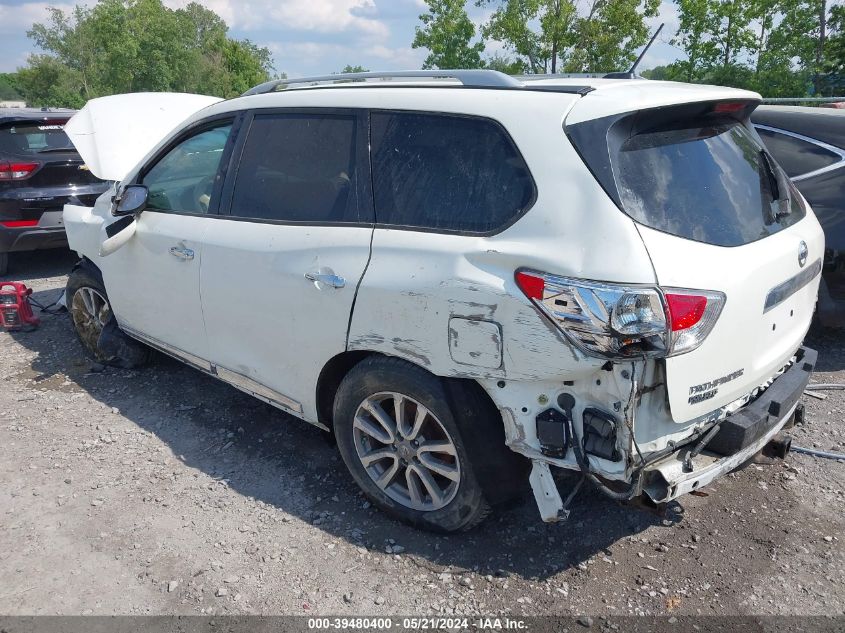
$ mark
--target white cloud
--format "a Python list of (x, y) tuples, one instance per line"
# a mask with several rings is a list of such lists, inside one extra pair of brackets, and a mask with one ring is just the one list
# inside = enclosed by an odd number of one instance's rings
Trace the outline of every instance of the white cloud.
[(0, 34), (9, 35), (21, 35), (31, 28), (34, 23), (43, 22), (47, 19), (48, 13), (47, 9), (51, 6), (67, 11), (73, 10), (74, 3), (42, 2), (28, 2), (20, 5), (6, 5), (0, 4)]
[(407, 47), (403, 48), (402, 47), (394, 48), (382, 45), (374, 45), (364, 49), (365, 55), (388, 62), (390, 69), (405, 68), (420, 68), (427, 54), (425, 50)]
[[(308, 41), (310, 42), (272, 42), (267, 45), (276, 60), (276, 66), (283, 71), (296, 67), (302, 68), (304, 66), (322, 68), (334, 64), (330, 71), (323, 70), (318, 72), (338, 72), (346, 63), (362, 63), (374, 70), (420, 67), (425, 55), (423, 51), (407, 48), (394, 48), (380, 44), (370, 44), (363, 42), (352, 45)], [(306, 71), (290, 71), (288, 76), (295, 77), (313, 73)]]
[[(385, 38), (389, 36), (389, 29), (384, 23), (376, 18), (378, 11), (375, 0), (203, 0), (202, 4), (222, 17), (231, 28), (243, 31), (264, 30), (278, 28), (324, 33), (357, 32)], [(191, 0), (166, 0), (167, 5), (173, 7), (183, 7)]]
[(679, 27), (679, 15), (677, 6), (674, 2), (667, 0), (662, 0), (659, 7), (657, 16), (646, 20), (647, 25), (652, 32), (656, 30), (661, 23), (666, 23), (658, 39), (667, 43), (676, 33)]

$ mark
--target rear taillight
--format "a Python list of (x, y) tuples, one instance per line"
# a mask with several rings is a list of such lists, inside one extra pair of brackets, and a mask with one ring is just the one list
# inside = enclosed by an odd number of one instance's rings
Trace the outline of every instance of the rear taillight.
[(0, 221), (0, 225), (1, 225), (7, 228), (17, 228), (34, 227), (38, 225), (39, 220), (6, 220)]
[(712, 329), (724, 305), (725, 297), (722, 293), (671, 288), (667, 289), (588, 281), (523, 270), (516, 273), (515, 281), (522, 291), (543, 314), (552, 320), (575, 346), (590, 355), (613, 359), (641, 357), (667, 357), (691, 351), (699, 346)]
[(666, 288), (664, 294), (670, 315), (671, 329), (671, 355), (676, 355), (691, 351), (700, 345), (713, 328), (720, 314), (725, 302), (725, 295), (719, 292)]
[(40, 164), (36, 162), (0, 162), (0, 181), (5, 180), (20, 180), (28, 178), (39, 166)]

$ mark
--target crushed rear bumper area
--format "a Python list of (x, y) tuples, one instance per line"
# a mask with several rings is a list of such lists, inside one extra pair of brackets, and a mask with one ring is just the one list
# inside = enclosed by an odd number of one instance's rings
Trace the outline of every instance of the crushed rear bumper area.
[(794, 415), (799, 400), (809, 380), (817, 360), (817, 351), (803, 346), (797, 353), (795, 362), (782, 374), (755, 400), (723, 420), (716, 435), (708, 442), (703, 451), (692, 460), (692, 469), (685, 468), (685, 459), (694, 446), (688, 445), (645, 469), (643, 479), (643, 491), (654, 503), (664, 503), (697, 489), (730, 472), (751, 458), (772, 440)]

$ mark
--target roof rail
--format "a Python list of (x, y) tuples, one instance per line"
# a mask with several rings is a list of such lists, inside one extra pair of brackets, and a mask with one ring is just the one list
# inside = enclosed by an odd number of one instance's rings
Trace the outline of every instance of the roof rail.
[(297, 84), (340, 83), (338, 82), (364, 81), (371, 79), (411, 79), (415, 78), (456, 79), (464, 86), (480, 88), (523, 88), (523, 84), (514, 78), (498, 71), (481, 69), (470, 69), (468, 70), (417, 70), (344, 73), (329, 75), (273, 80), (258, 85), (245, 92), (242, 96), (247, 96), (272, 92), (281, 86), (286, 87)]

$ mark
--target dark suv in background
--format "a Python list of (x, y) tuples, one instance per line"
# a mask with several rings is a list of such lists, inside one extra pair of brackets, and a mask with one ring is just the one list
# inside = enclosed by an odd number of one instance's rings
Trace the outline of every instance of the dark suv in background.
[(62, 217), (63, 206), (67, 203), (90, 206), (108, 185), (92, 175), (74, 148), (63, 129), (66, 122), (74, 114), (73, 110), (9, 108), (0, 110), (0, 276), (7, 272), (9, 252), (67, 246)]
[(813, 107), (785, 106), (780, 105), (758, 107), (752, 115), (752, 121), (768, 149), (810, 204), (824, 230), (826, 244), (822, 282), (819, 289), (817, 317), (821, 325), (829, 327), (845, 327), (845, 110)]

